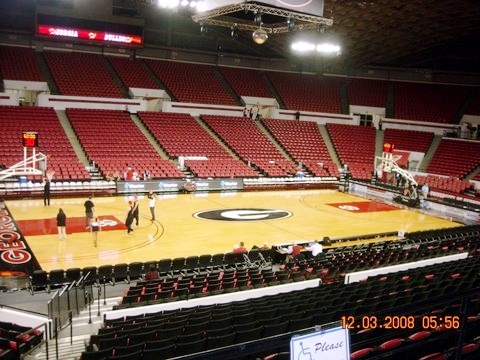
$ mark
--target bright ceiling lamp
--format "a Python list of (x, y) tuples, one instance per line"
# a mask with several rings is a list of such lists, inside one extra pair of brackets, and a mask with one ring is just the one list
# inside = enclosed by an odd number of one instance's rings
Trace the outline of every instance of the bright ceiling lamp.
[(307, 38), (303, 37), (291, 43), (291, 47), (292, 51), (303, 54), (316, 53), (324, 55), (341, 55), (341, 50), (340, 46), (332, 42), (328, 42), (324, 40), (320, 39), (316, 39), (315, 36), (308, 36)]
[(181, 7), (186, 8), (188, 7), (197, 11), (204, 11), (206, 7), (206, 2), (203, 0), (158, 0), (158, 6), (162, 8), (171, 9), (175, 9), (181, 6)]
[(341, 53), (341, 49), (339, 45), (332, 44), (328, 43), (320, 43), (322, 44), (318, 44), (316, 47), (317, 52), (324, 54), (331, 54), (338, 55)]
[(178, 7), (178, 6), (180, 3), (180, 1), (178, 0), (158, 0), (158, 5), (162, 8), (167, 8), (172, 9)]
[(311, 52), (315, 50), (315, 45), (312, 43), (305, 41), (299, 41), (292, 43), (291, 47), (293, 51), (304, 53)]

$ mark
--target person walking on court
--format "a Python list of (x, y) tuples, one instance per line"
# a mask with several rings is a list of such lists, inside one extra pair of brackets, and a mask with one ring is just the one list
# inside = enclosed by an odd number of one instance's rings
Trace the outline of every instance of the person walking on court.
[(98, 233), (100, 230), (101, 232), (101, 224), (99, 218), (96, 216), (95, 216), (90, 223), (90, 230), (92, 234), (94, 245), (96, 247), (97, 247)]
[(44, 206), (50, 206), (50, 181), (47, 176), (44, 179)]
[(148, 197), (149, 201), (149, 207), (151, 214), (151, 221), (155, 221), (155, 210), (156, 194), (152, 191), (154, 190), (150, 190), (150, 191), (147, 197)]
[(129, 205), (127, 210), (126, 221), (125, 219), (125, 224), (127, 228), (127, 234), (130, 235), (133, 233), (132, 225), (134, 220), (133, 205), (132, 201), (129, 201)]
[(66, 215), (62, 208), (60, 208), (58, 213), (56, 217), (58, 233), (58, 239), (61, 240), (65, 240), (67, 239), (66, 228)]
[(135, 221), (135, 226), (139, 227), (139, 203), (138, 196), (136, 195), (134, 196), (133, 205), (133, 218)]
[(86, 200), (84, 204), (85, 210), (85, 215), (86, 215), (85, 219), (85, 223), (86, 229), (89, 229), (90, 228), (90, 224), (94, 217), (94, 204), (92, 200), (92, 196), (89, 196), (88, 200)]

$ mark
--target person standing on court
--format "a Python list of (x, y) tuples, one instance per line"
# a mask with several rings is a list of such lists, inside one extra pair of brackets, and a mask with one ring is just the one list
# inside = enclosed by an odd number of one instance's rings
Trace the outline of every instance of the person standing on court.
[(66, 215), (62, 208), (60, 208), (58, 213), (56, 217), (58, 233), (58, 239), (61, 240), (65, 240), (67, 239), (66, 228)]
[(44, 206), (50, 206), (50, 181), (47, 176), (44, 179)]
[(149, 207), (151, 214), (151, 221), (155, 221), (155, 210), (156, 194), (152, 191), (154, 190), (150, 190), (150, 191), (147, 197), (148, 197), (149, 201)]
[(97, 247), (98, 233), (100, 230), (101, 232), (101, 226), (99, 218), (96, 216), (91, 220), (90, 225), (90, 230), (92, 234), (94, 245), (96, 247)]
[(90, 228), (90, 224), (92, 220), (94, 217), (94, 204), (92, 200), (92, 196), (89, 196), (88, 200), (86, 200), (84, 204), (85, 210), (85, 214), (86, 216), (85, 221), (86, 229), (88, 229)]

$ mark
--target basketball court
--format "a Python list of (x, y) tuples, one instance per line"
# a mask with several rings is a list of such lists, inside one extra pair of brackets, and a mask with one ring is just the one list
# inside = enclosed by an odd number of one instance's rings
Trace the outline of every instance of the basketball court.
[[(37, 263), (44, 270), (62, 269), (164, 259), (184, 256), (230, 252), (239, 241), (244, 241), (247, 248), (268, 242), (269, 246), (297, 241), (304, 242), (328, 236), (332, 239), (398, 231), (409, 232), (460, 226), (461, 224), (428, 215), (415, 210), (402, 208), (354, 196), (335, 190), (287, 190), (289, 191), (226, 192), (158, 195), (155, 208), (156, 220), (152, 222), (147, 197), (140, 196), (140, 220), (132, 235), (128, 235), (124, 226), (129, 198), (117, 196), (105, 197), (94, 197), (95, 212), (101, 219), (102, 229), (98, 237), (98, 246), (94, 247), (92, 236), (85, 227), (84, 198), (52, 198), (50, 206), (44, 206), (43, 199), (9, 200), (4, 202)], [(61, 207), (67, 215), (67, 240), (58, 240), (55, 217)]]

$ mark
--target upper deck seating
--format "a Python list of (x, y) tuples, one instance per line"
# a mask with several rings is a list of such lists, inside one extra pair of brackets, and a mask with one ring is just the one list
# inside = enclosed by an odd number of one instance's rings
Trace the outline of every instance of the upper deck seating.
[(342, 82), (342, 78), (328, 77), (323, 77), (307, 74), (300, 74), (273, 72), (270, 71), (265, 73), (271, 81), (282, 101), (287, 109), (292, 110), (331, 113), (341, 113), (340, 94), (340, 86)]
[(44, 81), (40, 70), (35, 58), (33, 49), (29, 48), (6, 46), (0, 46), (0, 78), (8, 80), (35, 81)]
[(100, 55), (83, 53), (44, 52), (44, 56), (54, 79), (62, 95), (97, 97), (104, 97), (123, 98), (122, 94), (115, 84), (109, 72), (108, 72), (105, 58)]
[(441, 123), (454, 123), (457, 114), (466, 98), (467, 90), (465, 87), (449, 85), (427, 84), (414, 83), (396, 82), (394, 94), (394, 117), (398, 119), (405, 119)]
[(213, 66), (189, 63), (185, 63), (145, 59), (144, 61), (167, 88), (177, 101), (181, 102), (210, 104), (227, 105), (239, 105), (233, 97), (227, 90), (221, 81), (221, 78)]
[(126, 88), (135, 88), (154, 89), (158, 89), (158, 85), (150, 75), (146, 69), (143, 61), (139, 60), (134, 60), (122, 57), (106, 57), (122, 81)]
[(469, 105), (465, 113), (469, 115), (480, 115), (480, 91), (472, 100)]
[(257, 97), (272, 98), (274, 97), (268, 89), (262, 72), (257, 70), (223, 67), (219, 67), (219, 70), (235, 91), (238, 96), (246, 96)]
[(388, 83), (385, 81), (379, 80), (357, 79), (352, 79), (348, 87), (348, 92), (349, 104), (352, 105), (368, 106), (373, 107), (385, 108), (387, 103)]

